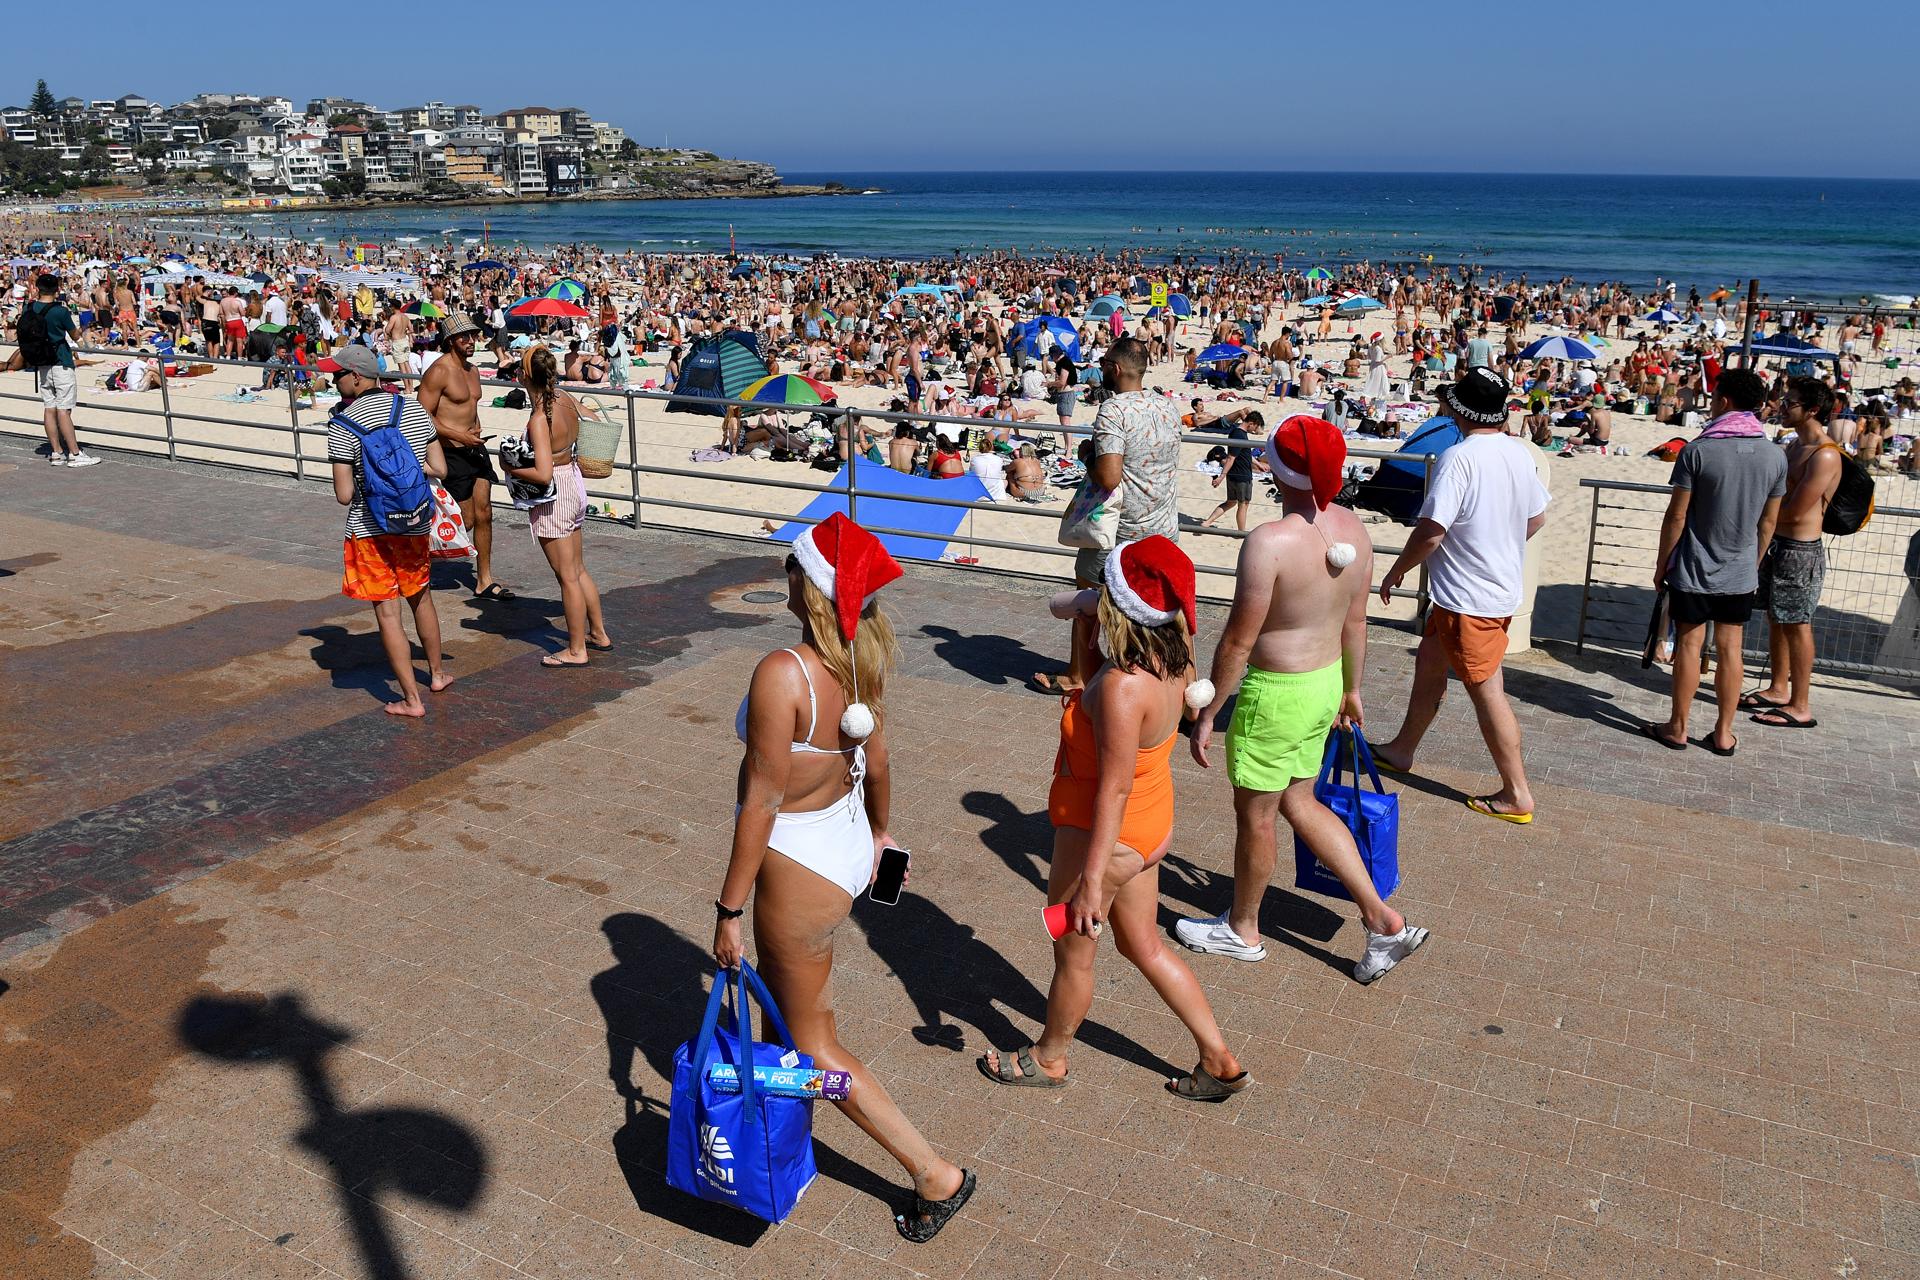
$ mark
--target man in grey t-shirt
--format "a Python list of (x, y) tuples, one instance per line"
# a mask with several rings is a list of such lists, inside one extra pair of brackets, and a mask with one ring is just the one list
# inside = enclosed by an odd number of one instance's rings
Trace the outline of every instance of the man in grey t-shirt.
[(1753, 412), (1766, 400), (1766, 383), (1750, 370), (1728, 370), (1720, 375), (1711, 405), (1714, 416), (1700, 436), (1681, 451), (1671, 476), (1672, 494), (1663, 524), (1654, 583), (1667, 589), (1670, 614), (1676, 632), (1671, 715), (1665, 725), (1645, 724), (1642, 733), (1674, 751), (1687, 747), (1687, 717), (1698, 685), (1707, 624), (1715, 625), (1717, 722), (1714, 733), (1700, 742), (1717, 755), (1731, 755), (1737, 743), (1731, 731), (1743, 683), (1741, 633), (1755, 606), (1761, 551), (1769, 544), (1785, 490), (1787, 465), (1784, 452), (1773, 444)]

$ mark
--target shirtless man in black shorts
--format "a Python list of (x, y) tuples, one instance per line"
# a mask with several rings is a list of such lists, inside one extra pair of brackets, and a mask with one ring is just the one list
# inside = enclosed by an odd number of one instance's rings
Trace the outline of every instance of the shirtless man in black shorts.
[(474, 597), (490, 603), (515, 599), (514, 593), (493, 580), (491, 558), (492, 521), (489, 486), (499, 482), (479, 428), (477, 413), (480, 393), (480, 375), (470, 362), (479, 328), (465, 313), (453, 312), (442, 323), (443, 356), (432, 363), (422, 378), (418, 399), (433, 420), (447, 462), (446, 487), (459, 506), (476, 548)]

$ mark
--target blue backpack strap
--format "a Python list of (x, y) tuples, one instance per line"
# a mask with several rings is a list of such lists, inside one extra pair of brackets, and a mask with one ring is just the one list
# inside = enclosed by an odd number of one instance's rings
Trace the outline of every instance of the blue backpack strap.
[(405, 399), (401, 393), (393, 393), (392, 404), (390, 410), (388, 427), (398, 429), (404, 409)]

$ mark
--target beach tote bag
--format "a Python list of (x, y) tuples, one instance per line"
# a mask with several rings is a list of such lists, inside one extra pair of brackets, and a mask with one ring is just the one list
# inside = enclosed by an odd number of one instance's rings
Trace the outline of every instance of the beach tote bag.
[[(1321, 770), (1314, 789), (1315, 797), (1344, 821), (1354, 836), (1361, 858), (1381, 899), (1390, 897), (1399, 884), (1397, 849), (1399, 818), (1398, 797), (1385, 793), (1365, 739), (1357, 727), (1351, 730), (1335, 729), (1329, 737)], [(1352, 900), (1344, 887), (1318, 860), (1307, 845), (1295, 835), (1296, 887), (1331, 897)], [(1343, 786), (1341, 780), (1343, 754), (1351, 767), (1351, 781)], [(1360, 785), (1362, 765), (1372, 780), (1373, 791), (1363, 791)]]
[(1062, 517), (1057, 541), (1064, 546), (1082, 549), (1111, 550), (1116, 544), (1120, 510), (1120, 499), (1117, 491), (1105, 489), (1097, 485), (1090, 473), (1082, 479)]
[[(667, 1178), (670, 1185), (705, 1200), (728, 1205), (772, 1223), (784, 1221), (817, 1173), (811, 1133), (812, 1101), (770, 1095), (754, 1083), (753, 1063), (812, 1069), (811, 1057), (798, 1052), (779, 1012), (760, 977), (743, 958), (736, 972), (717, 972), (697, 1039), (680, 1045), (675, 1054), (669, 1121)], [(708, 1067), (717, 1062), (736, 1067), (739, 1093), (720, 1092), (709, 1080)], [(755, 1043), (752, 1039), (748, 991), (764, 1010), (765, 1026), (776, 1038), (775, 1043)], [(733, 992), (731, 1008), (723, 1020), (722, 1009), (727, 991)]]
[(469, 558), (475, 555), (475, 548), (458, 504), (441, 483), (435, 481), (429, 484), (434, 503), (433, 522), (429, 530), (430, 556), (435, 559)]

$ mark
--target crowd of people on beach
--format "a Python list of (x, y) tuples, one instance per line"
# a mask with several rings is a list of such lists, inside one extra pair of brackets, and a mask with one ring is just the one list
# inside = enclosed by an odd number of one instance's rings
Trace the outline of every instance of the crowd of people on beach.
[[(66, 274), (32, 262), (4, 317), (41, 384), (53, 464), (89, 466), (71, 424), (78, 350), (89, 345), (154, 348), (161, 373), (199, 357), (260, 355), (268, 377), (300, 379), (331, 402), (327, 457), (344, 518), (343, 593), (369, 604), (401, 696), (385, 709), (415, 719), (450, 685), (430, 583), (431, 481), (457, 501), (478, 550), (472, 593), (483, 603), (514, 598), (492, 575), (492, 486), (504, 484), (557, 579), (568, 643), (542, 664), (569, 668), (616, 649), (581, 542), (588, 502), (579, 457), (584, 388), (631, 386), (636, 354), (659, 352), (668, 391), (689, 348), (711, 335), (746, 334), (770, 371), (888, 390), (898, 411), (948, 420), (830, 431), (829, 458), (854, 450), (906, 473), (992, 476), (996, 498), (1039, 500), (1062, 464), (1119, 501), (1118, 521), (1074, 557), (1074, 586), (1047, 602), (1065, 628), (1066, 669), (1036, 677), (1062, 704), (1047, 803), (1053, 838), (1047, 900), (1057, 923), (1045, 1024), (1030, 1044), (993, 1046), (975, 1064), (998, 1087), (1062, 1089), (1093, 996), (1098, 940), (1105, 930), (1194, 1038), (1195, 1067), (1164, 1085), (1179, 1099), (1222, 1104), (1253, 1087), (1259, 1065), (1235, 1054), (1198, 977), (1158, 927), (1158, 872), (1176, 832), (1172, 757), (1183, 735), (1198, 766), (1212, 769), (1220, 725), (1235, 828), (1233, 904), (1216, 917), (1177, 920), (1171, 936), (1191, 953), (1254, 964), (1266, 956), (1259, 912), (1284, 824), (1354, 901), (1365, 932), (1352, 977), (1370, 985), (1416, 954), (1430, 934), (1385, 900), (1348, 826), (1315, 790), (1331, 735), (1363, 730), (1368, 607), (1424, 568), (1430, 597), (1403, 717), (1370, 758), (1389, 773), (1411, 772), (1452, 681), (1463, 685), (1501, 785), (1465, 803), (1483, 818), (1524, 828), (1538, 811), (1502, 674), (1512, 617), (1522, 607), (1525, 545), (1547, 521), (1550, 499), (1526, 443), (1606, 450), (1618, 405), (1651, 401), (1676, 422), (1709, 415), (1674, 458), (1673, 491), (1653, 572), (1676, 631), (1672, 717), (1643, 731), (1662, 747), (1734, 754), (1738, 713), (1775, 728), (1811, 727), (1812, 610), (1821, 592), (1820, 528), (1844, 465), (1884, 459), (1886, 425), (1914, 412), (1910, 382), (1865, 392), (1855, 385), (1885, 333), (1850, 319), (1825, 376), (1730, 367), (1732, 310), (1690, 295), (1677, 346), (1644, 334), (1622, 359), (1562, 367), (1521, 357), (1532, 316), (1574, 335), (1626, 334), (1648, 304), (1678, 302), (1673, 285), (1647, 292), (1354, 265), (1336, 285), (1375, 294), (1391, 329), (1334, 338), (1335, 303), (1290, 324), (1285, 315), (1324, 282), (1249, 256), (1218, 264), (990, 257), (943, 266), (828, 260), (772, 265), (562, 248), (516, 264), (417, 250), (390, 264), (414, 284), (357, 282), (310, 245), (226, 242), (188, 262), (259, 288), (182, 277), (152, 289), (131, 262), (182, 250), (139, 234), (90, 248), (120, 255)], [(904, 572), (877, 536), (838, 513), (797, 536), (784, 566), (798, 637), (757, 664), (734, 726), (742, 751), (732, 852), (715, 893), (714, 958), (725, 968), (742, 961), (749, 907), (758, 965), (801, 1051), (854, 1082), (840, 1108), (902, 1165), (915, 1190), (895, 1224), (906, 1240), (930, 1241), (975, 1192), (976, 1176), (939, 1154), (838, 1036), (828, 992), (837, 929), (893, 847), (887, 701), (896, 643), (880, 594)], [(1343, 504), (1349, 433), (1392, 434), (1394, 397), (1423, 393), (1462, 436), (1436, 463), (1408, 540), (1375, 589), (1369, 526)], [(1184, 436), (1218, 432), (1219, 509), (1244, 529), (1228, 618), (1204, 661), (1194, 565), (1182, 548), (1175, 480)], [(1267, 409), (1176, 397), (1144, 385), (1150, 366), (1185, 356), (1194, 382), (1265, 390)], [(484, 376), (515, 383), (529, 416), (523, 435), (490, 452), (478, 428)], [(768, 418), (726, 412), (720, 449), (801, 452), (777, 406)], [(584, 313), (563, 324), (511, 325), (512, 296), (574, 280)], [(1743, 691), (1739, 628), (1765, 608), (1778, 650), (1771, 684)], [(1715, 728), (1695, 741), (1687, 730), (1708, 628), (1718, 629)], [(1131, 313), (1149, 278), (1169, 277), (1192, 311)], [(1272, 484), (1278, 512), (1248, 525), (1256, 474)], [(1349, 381), (1322, 411), (1284, 411), (1288, 398), (1317, 406), (1331, 378)], [(1414, 358), (1408, 387), (1394, 387), (1387, 352)], [(427, 662), (423, 690), (404, 623), (408, 612)], [(1090, 434), (1072, 425), (1081, 394), (1097, 402)], [(1110, 296), (1124, 303), (1089, 321), (1087, 300)], [(1791, 435), (1785, 451), (1768, 438), (1769, 417)], [(430, 330), (415, 318), (421, 301), (440, 314)], [(1183, 349), (1182, 319), (1207, 342)]]

